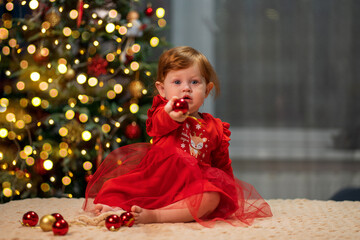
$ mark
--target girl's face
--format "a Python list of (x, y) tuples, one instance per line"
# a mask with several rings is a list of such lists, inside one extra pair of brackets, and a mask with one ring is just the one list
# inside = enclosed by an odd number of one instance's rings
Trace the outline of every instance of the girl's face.
[(194, 64), (188, 68), (184, 69), (170, 71), (166, 76), (163, 83), (159, 82), (156, 82), (156, 87), (160, 95), (168, 100), (175, 96), (179, 98), (184, 98), (188, 102), (189, 106), (189, 111), (190, 115), (197, 117), (199, 108), (203, 105), (205, 99), (208, 95), (213, 87), (213, 83), (206, 84), (205, 78), (201, 75), (198, 65)]

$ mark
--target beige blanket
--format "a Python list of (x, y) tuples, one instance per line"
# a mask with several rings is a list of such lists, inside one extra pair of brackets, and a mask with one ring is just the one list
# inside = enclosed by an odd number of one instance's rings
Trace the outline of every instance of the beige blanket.
[[(36, 198), (14, 201), (0, 205), (0, 239), (57, 239), (69, 239), (86, 240), (95, 239), (140, 240), (154, 239), (159, 240), (171, 240), (190, 239), (203, 240), (262, 239), (308, 239), (312, 240), (317, 239), (360, 239), (360, 202), (350, 202), (318, 201), (302, 199), (288, 200), (268, 200), (273, 212), (273, 217), (255, 221), (253, 225), (248, 227), (235, 227), (222, 222), (217, 223), (214, 228), (206, 228), (196, 223), (157, 224), (135, 225), (131, 228), (121, 227), (119, 231), (111, 232), (105, 228), (104, 221), (106, 214), (93, 218), (80, 210), (84, 199), (59, 199), (55, 198), (45, 199)], [(21, 221), (23, 214), (30, 210), (35, 211), (40, 217), (57, 212), (61, 214), (70, 224), (69, 231), (64, 237), (54, 236), (52, 232), (43, 232), (39, 226), (34, 228), (22, 226)]]

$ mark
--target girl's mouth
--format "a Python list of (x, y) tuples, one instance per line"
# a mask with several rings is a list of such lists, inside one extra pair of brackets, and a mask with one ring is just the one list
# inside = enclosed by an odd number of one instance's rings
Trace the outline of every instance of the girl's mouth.
[(185, 95), (186, 96), (181, 97), (188, 102), (192, 100), (189, 96)]

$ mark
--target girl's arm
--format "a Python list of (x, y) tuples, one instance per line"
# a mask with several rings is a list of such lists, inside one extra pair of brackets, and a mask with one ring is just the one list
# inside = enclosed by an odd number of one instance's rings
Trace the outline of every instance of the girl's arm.
[(222, 170), (226, 173), (233, 178), (234, 177), (233, 172), (233, 170), (231, 164), (231, 160), (229, 156), (229, 144), (231, 131), (230, 133), (229, 128), (229, 124), (227, 123), (223, 123), (222, 121), (222, 130), (220, 135), (221, 139), (218, 147), (213, 151), (212, 156), (212, 165)]
[(182, 122), (185, 120), (189, 113), (184, 114), (181, 112), (177, 112), (173, 111), (173, 107), (174, 101), (178, 98), (174, 97), (168, 101), (164, 106), (154, 108), (149, 110), (148, 115), (148, 119), (146, 123), (147, 127), (147, 131), (150, 136), (162, 136), (167, 134), (181, 126)]
[(160, 107), (154, 111), (152, 117), (150, 118), (146, 121), (148, 135), (153, 137), (158, 136), (163, 136), (173, 131), (182, 125), (181, 124), (181, 123), (174, 121), (164, 109), (164, 107)]

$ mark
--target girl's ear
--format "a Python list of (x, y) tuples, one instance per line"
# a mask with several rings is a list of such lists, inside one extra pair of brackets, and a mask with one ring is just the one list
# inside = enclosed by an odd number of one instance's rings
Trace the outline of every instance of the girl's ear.
[(214, 87), (214, 83), (212, 82), (211, 82), (207, 84), (206, 89), (206, 97), (207, 97), (213, 88)]
[(165, 94), (164, 85), (162, 82), (156, 81), (155, 85), (157, 90), (158, 90), (159, 94), (164, 98), (165, 98)]

